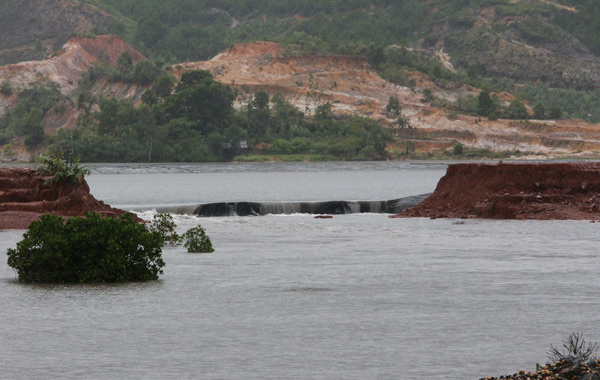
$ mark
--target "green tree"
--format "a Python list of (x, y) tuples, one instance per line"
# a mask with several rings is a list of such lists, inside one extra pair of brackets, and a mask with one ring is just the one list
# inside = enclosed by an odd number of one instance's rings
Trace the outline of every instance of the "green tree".
[(168, 98), (166, 109), (169, 118), (184, 118), (189, 121), (194, 123), (194, 129), (201, 132), (206, 135), (214, 131), (220, 132), (228, 126), (229, 120), (233, 110), (233, 101), (235, 97), (231, 88), (215, 81), (209, 71), (193, 71), (184, 73), (174, 95)]
[(464, 152), (464, 145), (461, 143), (460, 142), (456, 142), (453, 146), (453, 155), (458, 156), (462, 155)]
[(528, 115), (526, 107), (523, 102), (517, 99), (514, 99), (510, 104), (507, 111), (508, 115), (509, 118), (514, 119), (525, 119), (529, 116)]
[(152, 88), (158, 98), (165, 99), (171, 96), (174, 86), (176, 79), (173, 75), (169, 74), (165, 74), (158, 77), (154, 83)]
[(536, 103), (536, 105), (534, 107), (534, 113), (533, 117), (536, 119), (544, 119), (546, 116), (546, 110), (543, 104), (541, 103)]
[(318, 120), (330, 120), (333, 118), (333, 114), (332, 107), (330, 102), (327, 102), (323, 104), (316, 107), (315, 112), (315, 118)]
[(425, 88), (423, 91), (423, 97), (422, 101), (426, 103), (431, 103), (435, 100), (435, 96), (433, 94), (433, 90), (432, 92), (431, 88)]
[(51, 155), (43, 155), (39, 157), (40, 166), (36, 170), (45, 176), (52, 176), (52, 178), (46, 181), (45, 185), (52, 183), (57, 185), (65, 183), (74, 183), (90, 174), (90, 170), (89, 167), (80, 164), (80, 158), (72, 154), (65, 155), (61, 152)]
[(252, 107), (257, 110), (268, 110), (269, 108), (269, 103), (270, 99), (268, 93), (265, 91), (261, 90), (256, 93), (252, 102)]
[(552, 119), (562, 119), (563, 115), (563, 111), (561, 107), (559, 106), (552, 106), (549, 111), (549, 117)]
[(284, 139), (276, 139), (273, 143), (271, 149), (273, 153), (278, 154), (289, 154), (293, 153), (293, 148), (292, 144), (288, 141)]
[(24, 236), (15, 249), (8, 249), (8, 265), (15, 269), (21, 282), (32, 283), (80, 283), (142, 281), (157, 279), (165, 264), (161, 257), (163, 238), (158, 232), (151, 232), (146, 229), (145, 225), (135, 222), (131, 214), (124, 215), (118, 219), (102, 218), (98, 215), (90, 212), (85, 218), (77, 217), (70, 218), (65, 222), (61, 216), (44, 215), (38, 221), (32, 222)]
[(185, 232), (182, 236), (184, 241), (184, 245), (190, 253), (209, 253), (214, 251), (211, 240), (206, 234), (205, 230), (200, 226), (191, 229)]
[(496, 106), (494, 101), (490, 95), (489, 91), (481, 91), (478, 96), (477, 101), (477, 111), (478, 115), (483, 116), (489, 116), (491, 113), (496, 111)]
[(12, 85), (7, 81), (3, 81), (0, 85), (0, 93), (4, 95), (8, 96), (12, 95), (13, 91)]
[(386, 106), (386, 115), (390, 118), (396, 118), (401, 114), (402, 108), (399, 102), (399, 100), (397, 96), (393, 95), (389, 97), (388, 102)]

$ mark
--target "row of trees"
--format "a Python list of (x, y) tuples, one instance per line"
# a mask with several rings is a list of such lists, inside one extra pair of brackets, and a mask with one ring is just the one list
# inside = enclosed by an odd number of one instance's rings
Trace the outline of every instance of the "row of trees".
[[(508, 106), (502, 106), (495, 95), (492, 97), (488, 91), (481, 91), (477, 97), (477, 107), (476, 111), (477, 115), (487, 117), (491, 120), (496, 120), (497, 118), (518, 119), (526, 119), (530, 118), (527, 108), (521, 99), (516, 98), (511, 101)], [(552, 106), (547, 112), (545, 106), (541, 103), (537, 103), (533, 109), (533, 115), (530, 115), (535, 119), (561, 119), (563, 115), (562, 109), (558, 106)]]
[[(329, 102), (318, 106), (314, 117), (308, 117), (290, 103), (279, 93), (270, 96), (264, 91), (257, 92), (235, 91), (228, 86), (215, 81), (211, 73), (207, 71), (192, 71), (183, 74), (179, 83), (175, 87), (174, 79), (168, 75), (159, 76), (152, 87), (142, 95), (143, 104), (137, 107), (130, 100), (104, 99), (94, 99), (83, 91), (78, 98), (77, 105), (82, 112), (79, 129), (70, 131), (61, 131), (50, 140), (53, 149), (75, 152), (85, 161), (207, 161), (230, 160), (238, 155), (252, 152), (256, 146), (261, 153), (314, 155), (327, 156), (338, 159), (382, 159), (386, 157), (385, 144), (390, 138), (385, 129), (374, 120), (356, 117), (339, 119), (333, 114)], [(237, 97), (243, 106), (236, 110), (232, 105)]]

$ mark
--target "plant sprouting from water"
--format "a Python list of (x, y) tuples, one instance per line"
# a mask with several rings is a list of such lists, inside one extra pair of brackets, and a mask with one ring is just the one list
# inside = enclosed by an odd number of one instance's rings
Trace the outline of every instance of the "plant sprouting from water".
[(211, 240), (207, 235), (203, 227), (199, 226), (190, 229), (180, 236), (175, 230), (177, 226), (170, 214), (160, 213), (155, 215), (150, 226), (150, 230), (159, 232), (162, 236), (165, 243), (167, 242), (171, 245), (176, 245), (183, 244), (190, 253), (207, 253), (214, 252)]
[(183, 234), (183, 239), (185, 240), (184, 245), (187, 248), (188, 252), (201, 253), (206, 253), (215, 252), (210, 239), (206, 234), (204, 228), (199, 226), (189, 230)]
[(169, 243), (171, 245), (176, 245), (180, 242), (180, 237), (175, 230), (176, 226), (172, 216), (169, 214), (164, 213), (160, 213), (155, 215), (149, 229), (159, 232), (163, 237), (164, 241)]

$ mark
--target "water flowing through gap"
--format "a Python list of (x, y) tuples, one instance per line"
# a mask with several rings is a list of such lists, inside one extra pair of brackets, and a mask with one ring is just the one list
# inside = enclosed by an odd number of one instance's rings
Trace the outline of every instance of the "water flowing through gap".
[(363, 213), (380, 213), (397, 214), (422, 202), (430, 193), (386, 201), (337, 201), (315, 202), (222, 202), (194, 205), (167, 206), (155, 208), (157, 212), (166, 213), (192, 215), (208, 217), (229, 216), (262, 216), (272, 214), (314, 214), (337, 215)]

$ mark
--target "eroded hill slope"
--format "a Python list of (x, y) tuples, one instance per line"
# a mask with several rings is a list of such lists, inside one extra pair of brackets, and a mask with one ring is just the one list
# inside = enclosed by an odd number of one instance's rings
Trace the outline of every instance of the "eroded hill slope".
[[(451, 115), (422, 101), (424, 88), (432, 89), (435, 96), (452, 101), (461, 96), (478, 94), (477, 89), (465, 86), (451, 90), (439, 88), (425, 76), (414, 72), (417, 86), (413, 89), (396, 85), (381, 78), (369, 65), (365, 59), (340, 56), (309, 56), (283, 57), (283, 47), (273, 42), (260, 42), (251, 44), (237, 44), (209, 61), (185, 63), (175, 66), (173, 72), (178, 75), (187, 70), (210, 70), (218, 81), (238, 87), (241, 92), (249, 90), (253, 92), (264, 90), (272, 94), (278, 90), (300, 110), (312, 112), (317, 105), (330, 102), (335, 113), (370, 117), (392, 125), (385, 113), (385, 108), (390, 96), (397, 96), (412, 127), (409, 131), (399, 131), (399, 138), (409, 137), (418, 151), (425, 152), (450, 148), (454, 142), (459, 141), (470, 147), (489, 149), (495, 151), (517, 150), (556, 156), (600, 152), (600, 125), (576, 120), (531, 120), (527, 121), (503, 120), (490, 121), (482, 118), (464, 115)], [(508, 100), (512, 99), (512, 95), (504, 93), (498, 95)]]
[[(238, 106), (254, 93), (263, 90), (272, 95), (278, 92), (303, 112), (312, 113), (316, 107), (329, 102), (334, 112), (340, 115), (369, 117), (380, 121), (396, 133), (397, 139), (390, 147), (404, 145), (407, 138), (419, 154), (449, 149), (457, 141), (469, 147), (501, 151), (517, 150), (541, 154), (552, 157), (571, 155), (595, 156), (600, 150), (600, 125), (576, 120), (501, 120), (491, 121), (474, 116), (451, 114), (424, 101), (424, 91), (429, 88), (437, 98), (452, 102), (461, 97), (478, 95), (478, 89), (467, 86), (440, 88), (424, 74), (415, 72), (411, 74), (417, 85), (412, 89), (394, 84), (381, 78), (365, 59), (345, 56), (283, 56), (284, 49), (274, 42), (259, 42), (250, 44), (237, 44), (208, 61), (183, 63), (171, 66), (172, 73), (178, 76), (189, 70), (210, 70), (217, 80), (239, 89)], [(52, 58), (41, 61), (31, 61), (0, 67), (0, 82), (7, 81), (17, 90), (21, 90), (44, 78), (57, 84), (63, 94), (72, 100), (64, 101), (46, 114), (42, 123), (48, 134), (62, 128), (76, 128), (78, 111), (74, 109), (77, 85), (80, 78), (101, 56), (105, 56), (114, 64), (119, 55), (127, 50), (135, 62), (144, 58), (140, 53), (126, 44), (118, 36), (100, 36), (96, 38), (73, 37)], [(115, 83), (100, 80), (92, 89), (96, 95), (138, 101), (146, 87), (131, 83)], [(384, 112), (390, 96), (397, 96), (411, 128), (399, 131)], [(0, 95), (0, 106), (2, 110), (15, 104), (17, 98), (16, 91), (11, 95)], [(511, 101), (512, 95), (499, 92), (498, 97), (503, 101)]]

